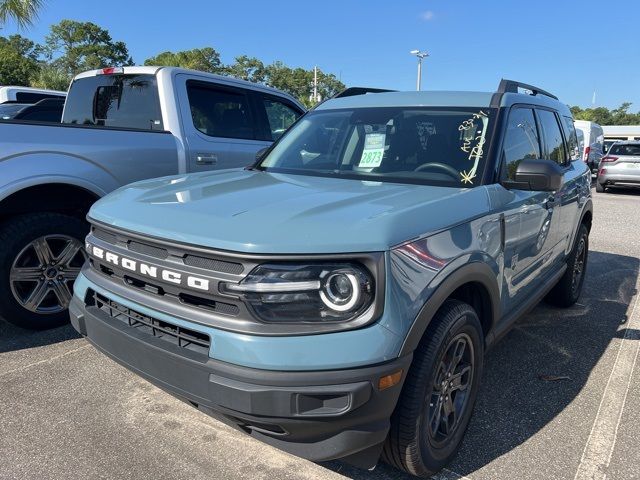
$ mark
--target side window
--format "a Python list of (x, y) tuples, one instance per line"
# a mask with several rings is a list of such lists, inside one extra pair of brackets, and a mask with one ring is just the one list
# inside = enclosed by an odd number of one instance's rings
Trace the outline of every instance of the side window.
[(302, 112), (273, 97), (263, 97), (263, 102), (269, 125), (270, 134), (271, 134), (270, 140), (276, 141), (300, 116)]
[(224, 89), (191, 82), (187, 82), (187, 90), (191, 114), (195, 128), (206, 135), (214, 137), (245, 139), (255, 139), (255, 133), (250, 111), (249, 102), (246, 94), (239, 90)]
[(533, 159), (540, 158), (539, 138), (535, 120), (532, 110), (527, 108), (516, 108), (511, 110), (508, 121), (503, 145), (503, 161), (501, 175), (501, 180), (514, 180), (517, 167), (520, 162), (525, 159)]
[(580, 159), (580, 149), (576, 131), (573, 120), (571, 117), (562, 116), (565, 135), (565, 137), (567, 140), (567, 144), (569, 155), (570, 160), (573, 161)]
[(561, 165), (565, 165), (567, 161), (563, 139), (559, 125), (556, 116), (553, 112), (546, 110), (538, 109), (537, 112), (544, 140), (543, 157), (544, 158), (554, 161)]

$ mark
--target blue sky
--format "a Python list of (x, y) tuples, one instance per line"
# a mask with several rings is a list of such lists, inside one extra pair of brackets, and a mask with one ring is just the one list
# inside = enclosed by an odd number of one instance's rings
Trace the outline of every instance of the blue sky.
[[(125, 41), (135, 61), (139, 63), (162, 51), (212, 46), (222, 53), (223, 62), (231, 62), (235, 56), (245, 54), (257, 57), (268, 63), (278, 59), (291, 66), (310, 68), (315, 64), (341, 78), (349, 86), (373, 86), (407, 90), (415, 88), (416, 60), (408, 52), (415, 48), (427, 50), (431, 55), (424, 63), (423, 89), (493, 90), (502, 76), (538, 85), (558, 95), (564, 103), (590, 106), (596, 90), (596, 104), (614, 108), (624, 101), (633, 101), (632, 111), (640, 111), (640, 42), (637, 34), (640, 24), (640, 3), (636, 0), (566, 0), (523, 2), (504, 0), (385, 0), (260, 1), (256, 0), (194, 1), (48, 0), (36, 25), (20, 33), (38, 41), (44, 38), (50, 25), (66, 18), (94, 22), (108, 29), (114, 39)], [(0, 33), (6, 35), (18, 32), (10, 23)]]

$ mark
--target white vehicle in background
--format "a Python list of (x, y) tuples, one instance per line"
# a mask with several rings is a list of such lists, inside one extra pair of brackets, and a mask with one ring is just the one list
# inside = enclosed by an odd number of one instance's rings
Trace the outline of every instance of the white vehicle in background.
[(597, 173), (598, 167), (603, 154), (604, 134), (603, 127), (594, 122), (581, 120), (577, 120), (573, 122), (577, 131), (582, 131), (584, 139), (583, 158), (593, 173)]
[(627, 125), (623, 126), (617, 125), (612, 125), (610, 126), (603, 126), (604, 138), (604, 154), (607, 154), (614, 143), (621, 141), (627, 141), (640, 140), (640, 125)]
[(0, 104), (10, 103), (33, 104), (44, 99), (53, 98), (66, 98), (66, 92), (28, 87), (16, 86), (0, 86)]

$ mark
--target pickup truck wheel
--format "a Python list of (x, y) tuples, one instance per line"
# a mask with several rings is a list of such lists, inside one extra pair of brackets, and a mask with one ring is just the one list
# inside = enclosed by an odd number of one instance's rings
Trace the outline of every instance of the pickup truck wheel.
[(549, 293), (546, 298), (549, 303), (556, 306), (566, 308), (574, 304), (578, 299), (581, 293), (584, 281), (588, 257), (588, 231), (585, 225), (581, 223), (573, 249), (568, 258), (566, 271), (559, 281)]
[(59, 326), (69, 321), (67, 310), (72, 296), (72, 287), (86, 258), (83, 240), (88, 230), (86, 223), (75, 217), (54, 213), (40, 213), (25, 215), (13, 218), (3, 225), (0, 231), (0, 243), (3, 247), (0, 253), (0, 315), (9, 322), (24, 328), (40, 330)]
[(482, 329), (476, 313), (470, 305), (456, 300), (447, 300), (435, 316), (414, 354), (414, 359), (408, 374), (397, 406), (391, 419), (391, 427), (383, 451), (384, 461), (399, 469), (416, 476), (427, 477), (434, 474), (448, 464), (458, 451), (470, 419), (480, 383), (484, 355)]

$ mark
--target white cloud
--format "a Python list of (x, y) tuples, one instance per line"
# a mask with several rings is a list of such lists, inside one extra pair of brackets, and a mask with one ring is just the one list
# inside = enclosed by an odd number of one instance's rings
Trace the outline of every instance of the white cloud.
[(435, 15), (433, 11), (429, 10), (425, 11), (420, 14), (420, 18), (425, 21), (429, 21), (433, 19)]

